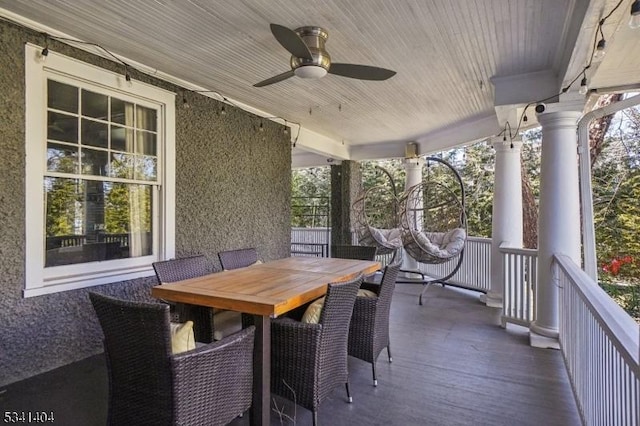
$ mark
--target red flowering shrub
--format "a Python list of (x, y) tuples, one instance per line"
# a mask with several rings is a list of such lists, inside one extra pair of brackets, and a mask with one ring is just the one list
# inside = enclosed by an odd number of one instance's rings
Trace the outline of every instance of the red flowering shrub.
[(620, 258), (614, 258), (608, 263), (602, 264), (602, 270), (612, 275), (612, 276), (616, 276), (620, 273), (620, 269), (623, 265), (628, 264), (633, 264), (634, 260), (633, 256), (625, 256)]

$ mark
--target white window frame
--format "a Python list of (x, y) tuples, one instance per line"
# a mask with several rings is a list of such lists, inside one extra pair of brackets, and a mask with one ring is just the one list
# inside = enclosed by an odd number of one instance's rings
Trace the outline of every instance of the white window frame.
[[(24, 298), (155, 275), (151, 262), (173, 257), (175, 253), (175, 93), (137, 81), (127, 82), (124, 76), (51, 51), (44, 58), (41, 54), (42, 47), (30, 44), (25, 44), (25, 144), (26, 156), (25, 179), (25, 278)], [(46, 166), (47, 140), (47, 77), (59, 80), (65, 80), (78, 87), (84, 84), (94, 88), (98, 86), (105, 93), (126, 99), (136, 98), (139, 103), (156, 106), (159, 114), (158, 141), (158, 184), (153, 190), (158, 192), (154, 206), (154, 242), (152, 255), (124, 259), (59, 266), (45, 268), (45, 242), (44, 181)]]

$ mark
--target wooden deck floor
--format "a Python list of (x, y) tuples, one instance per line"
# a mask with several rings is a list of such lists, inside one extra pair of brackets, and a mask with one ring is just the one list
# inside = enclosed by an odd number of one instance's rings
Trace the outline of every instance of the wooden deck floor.
[[(370, 365), (355, 359), (350, 360), (351, 391), (355, 402), (347, 404), (344, 389), (337, 389), (319, 408), (319, 423), (325, 425), (556, 425), (568, 426), (581, 424), (560, 352), (530, 348), (526, 331), (519, 329), (503, 329), (499, 327), (499, 310), (488, 308), (478, 301), (478, 294), (447, 287), (433, 286), (427, 290), (424, 306), (417, 305), (417, 296), (422, 286), (398, 284), (394, 295), (391, 327), (393, 364), (388, 364), (385, 350), (377, 361), (379, 387), (372, 386)], [(57, 424), (68, 426), (104, 425), (106, 421), (107, 397), (107, 380), (103, 356), (97, 356), (9, 386), (0, 393), (0, 410), (54, 410)], [(299, 406), (295, 412), (293, 405), (284, 400), (275, 399), (287, 416), (295, 417), (297, 425), (311, 424), (311, 414)], [(272, 425), (291, 424), (295, 423), (273, 412)], [(248, 415), (234, 421), (233, 425), (248, 425)]]

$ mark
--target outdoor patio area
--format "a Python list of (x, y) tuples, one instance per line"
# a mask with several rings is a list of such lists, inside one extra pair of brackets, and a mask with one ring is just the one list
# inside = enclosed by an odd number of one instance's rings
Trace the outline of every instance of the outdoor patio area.
[[(510, 326), (506, 331), (500, 327), (500, 310), (487, 307), (478, 301), (479, 293), (436, 285), (431, 286), (426, 292), (423, 307), (417, 303), (421, 285), (397, 284), (391, 310), (392, 365), (387, 362), (386, 351), (382, 352), (377, 364), (379, 387), (372, 387), (370, 364), (350, 358), (350, 381), (353, 404), (347, 404), (344, 389), (337, 389), (319, 408), (319, 423), (326, 425), (557, 425), (568, 426), (581, 424), (560, 351), (530, 347), (526, 329)], [(104, 359), (101, 355), (10, 385), (0, 392), (1, 411), (53, 411), (57, 425), (101, 425), (106, 423), (107, 401), (107, 380)], [(292, 420), (273, 412), (271, 424), (311, 424), (310, 412), (277, 398), (276, 403)], [(246, 414), (231, 424), (237, 425), (250, 424)]]

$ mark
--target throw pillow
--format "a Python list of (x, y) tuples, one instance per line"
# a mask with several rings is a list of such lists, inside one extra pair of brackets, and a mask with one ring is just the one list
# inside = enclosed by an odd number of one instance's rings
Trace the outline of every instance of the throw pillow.
[(359, 289), (357, 295), (359, 297), (371, 298), (375, 298), (378, 297), (376, 293), (370, 290), (364, 289)]
[(307, 323), (318, 323), (320, 319), (321, 314), (325, 299), (325, 297), (321, 297), (310, 304), (307, 308), (300, 322)]
[(196, 348), (193, 327), (193, 321), (188, 321), (184, 323), (170, 323), (172, 353), (175, 354), (188, 351)]

